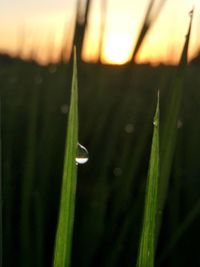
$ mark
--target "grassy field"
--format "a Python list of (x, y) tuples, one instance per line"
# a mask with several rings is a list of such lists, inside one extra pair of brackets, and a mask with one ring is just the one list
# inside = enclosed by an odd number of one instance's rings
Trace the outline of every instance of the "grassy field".
[[(88, 267), (90, 266), (101, 267), (136, 266), (144, 206), (145, 188), (153, 129), (153, 119), (156, 107), (158, 88), (160, 92), (160, 112), (161, 132), (163, 127), (163, 118), (168, 108), (171, 93), (169, 89), (174, 79), (177, 67), (168, 66), (130, 65), (119, 67), (78, 63), (79, 96), (79, 142), (89, 150), (89, 160), (87, 164), (78, 166), (78, 176), (74, 232), (72, 254), (72, 266)], [(24, 62), (17, 59), (10, 62), (0, 62), (1, 118), (3, 186), (3, 266), (29, 267), (52, 266), (59, 203), (64, 154), (67, 119), (69, 108), (72, 65), (59, 64), (42, 67), (33, 62)], [(160, 237), (158, 241), (155, 266), (200, 266), (199, 250), (200, 198), (200, 169), (199, 165), (200, 137), (200, 66), (191, 64), (187, 67), (183, 87), (183, 98), (177, 124), (177, 139), (172, 168), (166, 206), (164, 210)]]

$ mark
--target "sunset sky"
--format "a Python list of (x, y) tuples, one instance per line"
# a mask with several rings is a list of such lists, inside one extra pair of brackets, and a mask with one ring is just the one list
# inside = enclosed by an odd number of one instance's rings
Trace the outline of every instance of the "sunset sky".
[[(45, 62), (50, 57), (55, 61), (60, 51), (61, 43), (66, 40), (70, 40), (72, 33), (71, 27), (74, 23), (76, 2), (75, 0), (22, 0), (18, 1), (10, 0), (1, 0), (0, 5), (0, 51), (8, 51), (15, 54), (19, 49), (23, 51), (24, 58), (28, 56), (32, 50), (36, 51), (37, 57), (40, 61)], [(159, 16), (148, 35), (137, 59), (137, 62), (142, 62), (149, 61), (153, 63), (163, 62), (168, 63), (176, 63), (180, 55), (180, 53), (188, 27), (189, 19), (188, 13), (195, 5), (195, 11), (193, 24), (192, 37), (190, 45), (190, 57), (196, 53), (200, 47), (200, 40), (198, 37), (200, 34), (200, 0), (167, 0)], [(120, 64), (126, 62), (129, 58), (134, 46), (137, 35), (143, 20), (148, 0), (107, 0), (106, 24), (102, 55), (103, 62)], [(83, 57), (86, 60), (95, 60), (97, 56), (100, 23), (101, 21), (101, 6), (102, 0), (93, 0), (89, 21), (89, 26), (84, 44)]]

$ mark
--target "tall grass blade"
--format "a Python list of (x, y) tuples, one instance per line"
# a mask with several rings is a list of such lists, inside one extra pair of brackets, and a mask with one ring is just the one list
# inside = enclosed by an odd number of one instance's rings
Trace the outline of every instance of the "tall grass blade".
[(76, 183), (77, 179), (77, 168), (75, 160), (76, 159), (78, 139), (78, 107), (77, 103), (78, 99), (77, 92), (77, 75), (76, 54), (74, 54), (74, 58), (73, 73), (71, 93), (70, 108), (69, 112), (67, 134), (65, 154), (63, 176), (60, 207), (58, 223), (55, 243), (54, 260), (54, 267), (70, 267), (73, 229), (74, 220), (75, 204)]
[(181, 104), (183, 83), (187, 62), (187, 57), (190, 37), (192, 21), (192, 12), (188, 31), (182, 53), (180, 61), (174, 81), (171, 87), (171, 98), (169, 101), (168, 110), (165, 118), (163, 122), (164, 123), (163, 130), (161, 134), (161, 160), (160, 175), (158, 195), (158, 211), (159, 211), (158, 215), (157, 236), (158, 237), (160, 229), (162, 219), (162, 215), (166, 200), (168, 190), (169, 180), (172, 164), (174, 153), (176, 141), (177, 129), (177, 123)]
[(154, 127), (152, 143), (150, 159), (149, 166), (148, 175), (148, 179), (146, 187), (145, 203), (143, 224), (140, 242), (137, 263), (137, 267), (154, 267), (155, 241), (156, 218), (157, 204), (157, 194), (158, 188), (159, 166), (159, 92), (158, 94), (157, 106), (154, 121)]

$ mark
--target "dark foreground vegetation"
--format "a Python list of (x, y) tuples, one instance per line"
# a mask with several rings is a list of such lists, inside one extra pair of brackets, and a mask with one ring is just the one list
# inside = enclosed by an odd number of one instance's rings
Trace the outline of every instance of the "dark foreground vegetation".
[[(169, 104), (170, 85), (175, 74), (176, 67), (170, 66), (130, 65), (118, 67), (78, 63), (79, 83), (79, 142), (89, 149), (89, 163), (78, 167), (78, 182), (73, 247), (72, 266), (89, 267), (107, 266), (108, 267), (135, 266), (143, 213), (145, 187), (151, 143), (153, 115), (155, 111), (157, 90), (160, 89), (161, 101), (161, 130), (163, 115)], [(3, 58), (0, 63), (1, 121), (3, 196), (3, 266), (12, 267), (51, 266), (56, 228), (63, 164), (63, 158), (71, 78), (71, 65), (58, 64), (42, 67), (33, 62), (25, 62)], [(199, 162), (200, 140), (200, 65), (191, 63), (187, 68), (184, 83), (183, 98), (180, 115), (177, 124), (177, 140), (170, 180), (170, 184), (156, 256), (156, 266), (200, 266), (199, 250), (200, 198), (200, 166)]]

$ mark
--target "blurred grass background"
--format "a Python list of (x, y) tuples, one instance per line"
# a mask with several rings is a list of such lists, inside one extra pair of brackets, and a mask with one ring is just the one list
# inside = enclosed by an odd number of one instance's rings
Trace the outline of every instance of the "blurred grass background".
[[(157, 91), (160, 90), (160, 113), (161, 131), (165, 115), (169, 108), (170, 90), (177, 72), (177, 67), (161, 65), (156, 67), (146, 64), (139, 65), (132, 63), (121, 66), (113, 66), (83, 63), (80, 59), (80, 52), (86, 25), (77, 25), (73, 42), (77, 44), (78, 60), (79, 102), (79, 142), (89, 150), (89, 162), (78, 168), (78, 176), (74, 232), (72, 254), (72, 266), (95, 267), (108, 266), (106, 267), (135, 266), (136, 262), (143, 215), (145, 190), (152, 136), (153, 120), (156, 104)], [(67, 118), (69, 109), (72, 68), (71, 62), (42, 66), (31, 60), (26, 61), (4, 55), (0, 56), (1, 124), (3, 195), (3, 266), (18, 266), (22, 267), (33, 266), (51, 266), (52, 262), (59, 204), (65, 144)], [(173, 159), (166, 205), (162, 213), (163, 217), (154, 266), (200, 266), (199, 251), (198, 245), (200, 236), (199, 229), (200, 218), (199, 195), (200, 184), (199, 175), (200, 126), (198, 122), (200, 114), (199, 95), (200, 82), (198, 58), (189, 64), (184, 74), (183, 93), (181, 112), (177, 114), (177, 138)], [(148, 14), (154, 1), (150, 1), (146, 16), (147, 21), (142, 27), (136, 48), (138, 52), (150, 25)], [(137, 53), (133, 53), (133, 62)]]
[[(151, 140), (152, 120), (155, 107), (157, 87), (161, 92), (161, 110), (168, 108), (168, 89), (176, 68), (167, 66), (152, 67), (145, 65), (114, 67), (79, 63), (79, 110), (80, 122), (79, 141), (87, 147), (90, 159), (87, 164), (79, 167), (72, 266), (106, 266), (110, 260), (114, 262), (112, 248), (116, 249), (118, 259), (116, 264), (111, 266), (133, 266), (136, 258), (143, 208), (144, 192)], [(21, 199), (23, 195), (22, 181), (32, 183), (27, 186), (27, 216), (30, 226), (28, 234), (27, 247), (31, 256), (30, 266), (40, 266), (37, 262), (43, 262), (43, 266), (48, 266), (52, 263), (53, 248), (61, 182), (63, 157), (65, 140), (66, 118), (68, 110), (70, 81), (71, 77), (70, 65), (59, 64), (42, 67), (33, 62), (23, 62), (18, 59), (8, 63), (3, 63), (0, 74), (2, 109), (2, 163), (3, 169), (4, 233), (3, 240), (6, 266), (26, 266), (20, 263), (20, 237), (25, 229), (20, 228)], [(198, 122), (200, 109), (198, 104), (200, 83), (199, 66), (190, 64), (185, 78), (183, 103), (178, 123), (178, 135), (170, 185), (158, 249), (158, 257), (193, 207), (199, 198), (199, 160), (198, 156), (200, 143), (199, 139), (200, 129)], [(167, 257), (161, 266), (172, 266), (175, 258), (177, 266), (187, 266), (189, 261), (193, 267), (199, 265), (198, 249), (199, 217), (196, 216)], [(131, 68), (127, 85), (119, 86), (127, 68)]]

